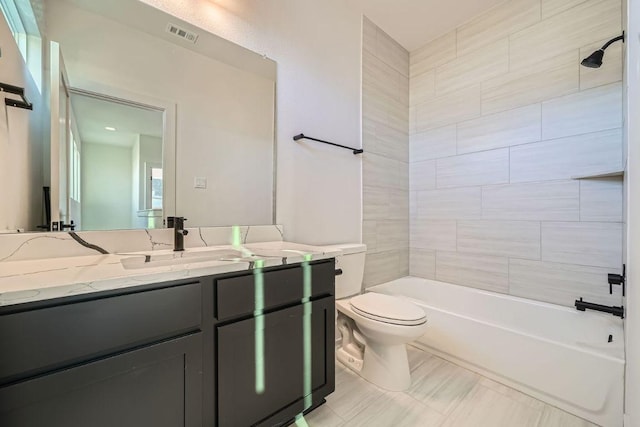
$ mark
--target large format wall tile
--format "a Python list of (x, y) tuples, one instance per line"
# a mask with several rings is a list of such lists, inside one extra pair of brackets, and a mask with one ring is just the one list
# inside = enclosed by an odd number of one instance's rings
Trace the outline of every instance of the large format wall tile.
[(456, 156), (437, 160), (437, 187), (442, 188), (506, 183), (509, 182), (509, 148), (500, 149)]
[(404, 76), (395, 69), (369, 52), (364, 51), (362, 60), (363, 64), (363, 88), (366, 90), (372, 90), (376, 93), (384, 95), (398, 102), (402, 102), (403, 98), (402, 87), (402, 79), (406, 80), (406, 76)]
[(399, 251), (408, 250), (409, 244), (409, 225), (407, 219), (403, 220), (389, 220), (377, 221), (376, 226), (376, 252), (391, 251)]
[(419, 191), (417, 195), (417, 214), (418, 219), (481, 219), (482, 192), (480, 187), (472, 187), (470, 188), (464, 188), (444, 189), (429, 191)]
[(383, 123), (368, 119), (363, 119), (363, 145), (367, 153), (372, 153), (404, 162), (409, 162), (409, 136), (406, 130), (402, 131), (393, 128)]
[(514, 257), (528, 259), (540, 259), (540, 223), (531, 221), (458, 221), (457, 232), (457, 251), (462, 252), (505, 257)]
[(539, 66), (554, 56), (573, 49), (577, 50), (589, 43), (606, 38), (613, 32), (619, 33), (622, 31), (621, 24), (621, 10), (622, 2), (615, 0), (589, 0), (561, 13), (552, 16), (536, 24), (514, 34), (510, 38), (510, 63), (511, 69), (520, 69)]
[(456, 31), (452, 31), (436, 39), (423, 47), (412, 52), (410, 56), (410, 77), (413, 78), (418, 75), (444, 64), (456, 58)]
[(456, 220), (418, 220), (412, 222), (410, 228), (410, 247), (414, 248), (435, 250), (456, 251)]
[(541, 0), (542, 12), (542, 18), (545, 19), (585, 2), (586, 0)]
[(609, 305), (621, 305), (621, 292), (617, 288), (613, 295), (608, 294), (607, 274), (616, 272), (618, 270), (598, 267), (514, 259), (510, 259), (509, 264), (509, 285), (510, 293), (514, 295), (572, 307), (575, 300), (583, 297), (586, 301)]
[(457, 153), (461, 154), (511, 146), (538, 141), (541, 139), (541, 107), (539, 103), (531, 105), (459, 123), (457, 127)]
[(542, 139), (552, 139), (618, 128), (622, 127), (622, 87), (620, 83), (614, 83), (547, 101), (542, 104)]
[(460, 89), (466, 86), (480, 83), (488, 79), (505, 74), (509, 71), (509, 50), (508, 39), (504, 38), (480, 49), (463, 55), (458, 54), (456, 59), (444, 65), (437, 68), (436, 73), (435, 89), (437, 94), (441, 94), (447, 92)]
[(458, 55), (476, 51), (484, 51), (485, 45), (510, 35), (517, 31), (528, 27), (536, 23), (540, 20), (540, 0), (510, 0), (504, 4), (494, 8), (458, 28), (457, 37), (457, 43)]
[(518, 146), (511, 147), (510, 162), (510, 182), (543, 181), (547, 180), (568, 179), (575, 176), (600, 173), (605, 171), (622, 170), (622, 134), (621, 129), (611, 130)]
[[(583, 90), (615, 82), (621, 81), (623, 74), (623, 51), (624, 43), (617, 42), (606, 49), (606, 56), (601, 67), (597, 68), (580, 67), (580, 89)], [(614, 37), (620, 34), (612, 32), (611, 36), (585, 46), (580, 49), (580, 59), (585, 58), (596, 50), (601, 48), (606, 42)]]
[[(363, 241), (368, 245), (364, 283), (370, 286), (407, 275), (409, 271), (409, 64), (409, 53), (370, 21), (364, 17), (363, 28), (363, 84), (362, 101), (363, 147), (366, 152), (362, 155), (363, 181)], [(431, 181), (435, 187), (435, 170)]]
[(620, 178), (601, 178), (603, 179), (583, 180), (580, 181), (580, 221), (623, 222), (622, 208), (623, 202), (623, 186)]
[(393, 251), (373, 253), (368, 253), (365, 262), (365, 270), (363, 282), (365, 288), (393, 280), (405, 276), (409, 275), (409, 250), (408, 249), (400, 251)]
[(426, 102), (435, 97), (436, 91), (436, 74), (435, 70), (431, 70), (411, 78), (410, 83), (410, 105), (413, 106)]
[(557, 181), (489, 186), (482, 188), (482, 219), (557, 221), (578, 221), (580, 217), (580, 185), (578, 181)]
[(539, 102), (578, 91), (579, 87), (579, 66), (578, 53), (577, 49), (547, 60), (543, 64), (508, 73), (507, 75), (488, 80), (482, 83), (482, 114), (484, 115), (507, 110)]
[(436, 279), (436, 251), (416, 248), (410, 248), (410, 275), (412, 276), (430, 279)]
[(427, 161), (413, 162), (410, 165), (410, 187), (411, 191), (436, 189), (436, 160), (425, 160)]
[(412, 135), (410, 141), (410, 161), (414, 162), (456, 155), (456, 125), (451, 125)]
[(407, 163), (385, 157), (375, 154), (365, 152), (363, 156), (363, 177), (365, 185), (386, 188), (393, 188), (401, 190), (407, 190), (409, 181), (408, 172), (408, 167)]
[(508, 293), (508, 274), (509, 270), (508, 259), (504, 257), (497, 257), (450, 252), (446, 252), (438, 251), (436, 258), (436, 279), (442, 281), (467, 286), (504, 293)]
[(481, 92), (480, 85), (475, 85), (437, 97), (416, 106), (416, 131), (420, 132), (474, 118), (480, 116), (481, 110)]
[(383, 220), (387, 219), (394, 220), (407, 219), (409, 214), (409, 209), (408, 205), (409, 195), (408, 191), (376, 187), (365, 186), (363, 189), (363, 220)]
[[(611, 304), (617, 299), (608, 297), (606, 286), (596, 285), (596, 277), (620, 263), (622, 199), (620, 178), (577, 180), (571, 178), (601, 174), (623, 169), (622, 104), (622, 42), (610, 46), (600, 69), (581, 68), (580, 61), (621, 32), (622, 0), (508, 0), (410, 54), (410, 194), (410, 242), (413, 255), (412, 265), (426, 259), (420, 274), (431, 278), (434, 253), (436, 276), (443, 280), (571, 306), (579, 289), (585, 298)], [(510, 289), (497, 271), (504, 272), (505, 259), (512, 259), (514, 272)], [(380, 104), (376, 109), (399, 115), (392, 98), (390, 107)], [(433, 160), (436, 167), (433, 189)]]
[(542, 260), (546, 261), (602, 267), (619, 268), (622, 264), (622, 223), (576, 222), (551, 222), (542, 224)]

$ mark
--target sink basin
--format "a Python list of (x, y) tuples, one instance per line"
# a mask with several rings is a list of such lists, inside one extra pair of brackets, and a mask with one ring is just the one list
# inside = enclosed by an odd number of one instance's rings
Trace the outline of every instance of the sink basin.
[(135, 254), (130, 257), (124, 258), (120, 261), (125, 269), (140, 269), (179, 265), (191, 264), (204, 262), (221, 261), (251, 261), (255, 259), (243, 257), (243, 254), (239, 251), (231, 249), (219, 249), (217, 250), (199, 251), (189, 252), (188, 251), (158, 254)]

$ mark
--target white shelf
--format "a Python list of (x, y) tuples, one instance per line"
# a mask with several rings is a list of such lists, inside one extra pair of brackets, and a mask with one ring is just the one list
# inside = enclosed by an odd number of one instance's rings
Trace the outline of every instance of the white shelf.
[(610, 171), (606, 171), (587, 175), (576, 176), (572, 176), (571, 179), (577, 179), (575, 180), (586, 179), (593, 179), (613, 177), (618, 177), (622, 178), (624, 175), (624, 171), (622, 170), (614, 170)]

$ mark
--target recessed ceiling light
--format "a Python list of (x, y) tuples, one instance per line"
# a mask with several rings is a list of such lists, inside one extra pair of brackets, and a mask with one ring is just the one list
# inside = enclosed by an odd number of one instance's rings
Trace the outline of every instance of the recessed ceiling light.
[(116, 131), (116, 128), (114, 127), (106, 126), (104, 129), (108, 131)]

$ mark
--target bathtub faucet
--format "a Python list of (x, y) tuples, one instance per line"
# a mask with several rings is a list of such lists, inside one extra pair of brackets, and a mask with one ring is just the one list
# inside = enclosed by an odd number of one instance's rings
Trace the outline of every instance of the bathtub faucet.
[(584, 302), (582, 296), (580, 299), (575, 301), (575, 305), (576, 309), (580, 311), (584, 311), (587, 309), (608, 313), (621, 318), (624, 318), (624, 306), (607, 306), (588, 302)]

